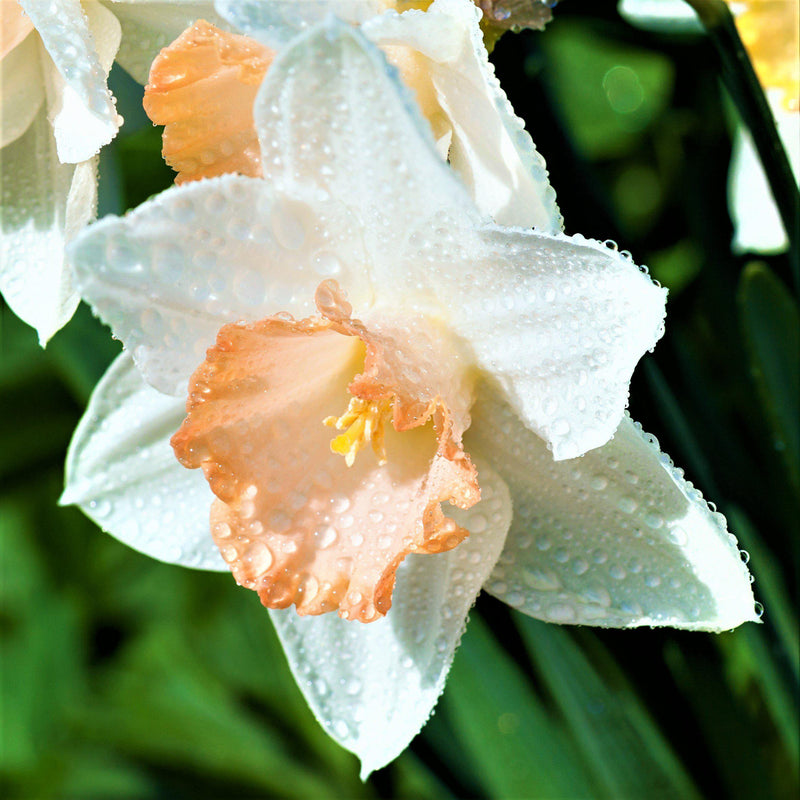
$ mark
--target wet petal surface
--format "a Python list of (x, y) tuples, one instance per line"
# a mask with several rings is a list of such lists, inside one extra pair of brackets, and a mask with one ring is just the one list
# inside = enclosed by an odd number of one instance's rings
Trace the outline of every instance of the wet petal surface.
[(213, 496), (201, 474), (184, 469), (175, 459), (169, 440), (186, 414), (183, 401), (159, 393), (144, 382), (128, 354), (122, 354), (116, 359), (94, 391), (87, 410), (74, 434), (67, 459), (65, 490), (60, 503), (77, 505), (104, 530), (134, 549), (159, 560), (191, 567), (222, 571), (228, 570), (210, 536), (209, 509)]
[(330, 202), (320, 203), (317, 195), (282, 195), (261, 179), (230, 175), (175, 187), (150, 200), (123, 218), (105, 217), (77, 241), (73, 254), (82, 296), (89, 300), (133, 355), (148, 382), (165, 393), (184, 394), (188, 379), (213, 343), (220, 326), (232, 320), (257, 320), (284, 310), (299, 317), (314, 311), (313, 294), (320, 279), (334, 276), (348, 286), (351, 299), (363, 302), (370, 288), (358, 236), (346, 211)]
[(603, 444), (613, 435), (627, 404), (630, 377), (638, 361), (662, 336), (666, 293), (637, 268), (627, 256), (600, 243), (577, 236), (550, 237), (536, 233), (488, 227), (478, 233), (466, 232), (420, 248), (420, 265), (428, 264), (436, 275), (436, 286), (450, 310), (450, 325), (468, 341), (485, 373), (497, 381), (525, 422), (551, 446), (555, 459), (572, 458)]
[(1, 162), (3, 211), (0, 222), (2, 232), (0, 282), (0, 290), (11, 308), (19, 317), (36, 329), (42, 345), (72, 317), (80, 299), (73, 285), (72, 271), (65, 258), (64, 249), (67, 241), (93, 217), (96, 199), (96, 165), (93, 160), (76, 165), (59, 163), (51, 130), (44, 107), (22, 136), (4, 149)]
[(27, 130), (45, 99), (45, 85), (40, 56), (41, 46), (36, 35), (27, 35), (33, 29), (28, 19), (23, 17), (28, 26), (18, 28), (12, 24), (6, 29), (7, 20), (5, 14), (10, 10), (13, 14), (14, 8), (7, 9), (4, 2), (3, 13), (3, 47), (8, 46), (0, 61), (0, 96), (2, 100), (0, 107), (0, 147), (4, 147), (18, 138)]
[(403, 281), (410, 287), (423, 278), (409, 261), (407, 234), (409, 226), (426, 224), (439, 209), (455, 209), (464, 219), (481, 219), (464, 188), (437, 153), (428, 122), (422, 116), (410, 90), (403, 86), (381, 52), (369, 44), (358, 31), (332, 19), (323, 29), (314, 30), (280, 55), (268, 72), (255, 103), (255, 120), (261, 145), (264, 178), (286, 188), (311, 183), (345, 203), (363, 230), (363, 242), (377, 277), (395, 285)]
[(557, 463), (535, 435), (526, 430), (512, 410), (489, 391), (482, 391), (474, 411), (476, 421), (466, 440), (475, 453), (503, 453), (495, 462), (513, 497), (514, 519), (503, 554), (485, 589), (514, 607), (546, 621), (614, 627), (659, 626), (720, 631), (757, 618), (749, 576), (725, 522), (659, 450), (656, 442), (626, 416), (611, 442), (577, 459)]
[(93, 4), (84, 11), (79, 0), (20, 0), (20, 4), (31, 19), (56, 68), (53, 85), (48, 90), (59, 159), (63, 162), (75, 163), (89, 159), (114, 137), (121, 121), (116, 112), (114, 101), (106, 85), (106, 78), (120, 41), (120, 28), (113, 14), (99, 4)]
[(388, 616), (369, 625), (356, 625), (330, 614), (317, 617), (300, 617), (289, 610), (270, 612), (293, 672), (315, 716), (334, 739), (361, 758), (363, 779), (401, 753), (429, 718), (444, 683), (466, 622), (466, 615), (501, 550), (511, 516), (510, 498), (503, 482), (488, 466), (478, 463), (483, 499), (470, 509), (449, 511), (459, 524), (473, 533), (454, 550), (433, 557), (410, 555), (398, 569), (393, 606)]
[(411, 10), (403, 14), (381, 14), (365, 22), (362, 30), (370, 40), (383, 47), (400, 42), (424, 62), (425, 74), (440, 110), (452, 133), (449, 145), (449, 162), (469, 190), (476, 205), (499, 224), (524, 227), (534, 226), (543, 232), (556, 233), (562, 229), (561, 216), (555, 201), (555, 193), (549, 183), (545, 163), (502, 89), (490, 63), (477, 22), (482, 13), (468, 0), (436, 0), (426, 12)]

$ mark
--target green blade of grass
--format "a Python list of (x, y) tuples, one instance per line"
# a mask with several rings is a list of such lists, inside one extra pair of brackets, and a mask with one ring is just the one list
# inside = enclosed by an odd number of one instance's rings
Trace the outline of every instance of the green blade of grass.
[(483, 782), (486, 793), (493, 798), (574, 798), (595, 796), (595, 792), (571, 743), (517, 666), (498, 645), (479, 618), (474, 616), (455, 659), (443, 701), (448, 714), (455, 724), (456, 734), (473, 769)]
[(698, 798), (699, 793), (657, 725), (633, 689), (618, 670), (607, 676), (601, 675), (566, 630), (517, 614), (516, 621), (529, 655), (549, 692), (554, 699), (581, 754), (581, 759), (594, 776), (605, 798), (657, 797), (663, 800), (670, 798)]

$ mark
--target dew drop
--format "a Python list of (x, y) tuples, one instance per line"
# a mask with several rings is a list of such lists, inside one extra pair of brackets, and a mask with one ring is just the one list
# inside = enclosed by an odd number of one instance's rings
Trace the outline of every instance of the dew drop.
[(579, 558), (572, 562), (572, 571), (577, 575), (582, 575), (586, 573), (589, 568), (589, 564), (583, 559)]
[(295, 250), (300, 248), (304, 243), (306, 234), (302, 216), (305, 206), (287, 199), (283, 199), (275, 202), (271, 212), (270, 221), (276, 240), (286, 249)]
[(328, 526), (318, 532), (318, 545), (321, 550), (329, 547), (335, 543), (338, 535), (335, 527), (332, 526)]
[(622, 566), (618, 565), (612, 565), (609, 569), (609, 573), (611, 577), (617, 580), (623, 580), (627, 575), (626, 571)]
[(671, 542), (679, 546), (685, 546), (688, 542), (688, 536), (682, 528), (678, 527), (675, 527), (670, 530), (668, 535)]
[(558, 577), (552, 572), (539, 567), (524, 568), (522, 572), (522, 576), (524, 583), (536, 591), (553, 591), (561, 588), (561, 583)]
[(621, 497), (618, 503), (618, 507), (620, 511), (627, 514), (631, 514), (637, 509), (638, 505), (636, 501), (632, 497)]
[(550, 605), (545, 611), (545, 616), (551, 622), (563, 624), (573, 622), (577, 619), (577, 614), (575, 608), (564, 603)]
[(342, 268), (342, 264), (338, 257), (334, 254), (326, 251), (322, 251), (315, 256), (313, 260), (313, 269), (315, 273), (321, 277), (330, 277), (340, 275)]
[(244, 559), (256, 574), (268, 571), (273, 562), (273, 558), (272, 554), (266, 545), (262, 542), (253, 542), (244, 550)]
[(350, 508), (351, 502), (349, 498), (343, 495), (334, 498), (332, 502), (332, 509), (334, 513), (339, 514), (343, 513)]

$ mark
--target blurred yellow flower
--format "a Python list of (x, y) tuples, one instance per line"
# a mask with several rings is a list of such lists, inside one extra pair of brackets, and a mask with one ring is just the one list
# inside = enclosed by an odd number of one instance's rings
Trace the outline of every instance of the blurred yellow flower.
[(738, 31), (765, 92), (780, 91), (783, 107), (789, 111), (800, 111), (800, 2), (796, 0), (726, 0), (735, 15)]

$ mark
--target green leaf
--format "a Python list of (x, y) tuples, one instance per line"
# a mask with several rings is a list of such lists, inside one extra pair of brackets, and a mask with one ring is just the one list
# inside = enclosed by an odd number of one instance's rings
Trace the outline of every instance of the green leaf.
[(0, 648), (2, 652), (2, 668), (0, 672), (0, 707), (2, 711), (2, 745), (0, 749), (0, 773), (15, 775), (35, 772), (41, 757), (63, 733), (67, 711), (80, 703), (84, 687), (80, 655), (82, 639), (79, 616), (73, 599), (57, 595), (53, 590), (36, 552), (35, 533), (29, 509), (42, 502), (40, 494), (0, 501), (0, 552), (2, 556), (2, 580), (0, 584)]
[(696, 798), (700, 795), (645, 706), (607, 654), (603, 658), (606, 668), (602, 676), (566, 630), (522, 615), (514, 616), (528, 652), (545, 686), (554, 699), (581, 754), (581, 760), (593, 774), (600, 791), (597, 796), (612, 798), (657, 797), (661, 800), (672, 798)]
[(238, 703), (234, 694), (204, 668), (171, 627), (155, 626), (129, 649), (125, 657), (110, 670), (106, 690), (81, 716), (86, 735), (156, 765), (173, 766), (215, 779), (249, 784), (276, 795), (289, 798), (337, 798), (342, 793), (315, 770), (315, 764), (305, 761), (305, 750), (287, 734), (281, 722), (267, 724)]
[(413, 753), (407, 750), (391, 765), (389, 769), (393, 778), (393, 790), (392, 797), (398, 800), (454, 800), (454, 796), (432, 771), (427, 768)]
[[(764, 626), (746, 625), (734, 635), (719, 637), (719, 643), (726, 655), (725, 662), (730, 681), (739, 694), (751, 697), (756, 693), (762, 696), (764, 707), (770, 714), (783, 744), (782, 749), (796, 780), (800, 769), (800, 730), (797, 725), (798, 703), (796, 688), (800, 682), (800, 646), (797, 617), (785, 586), (778, 564), (766, 548), (752, 523), (742, 510), (735, 507), (728, 511), (728, 519), (742, 546), (749, 552), (757, 577), (754, 588), (765, 608)], [(779, 649), (769, 638), (773, 630), (780, 645)]]
[(594, 796), (580, 759), (557, 721), (551, 718), (542, 700), (534, 691), (518, 667), (497, 644), (479, 617), (473, 616), (452, 668), (442, 703), (455, 724), (455, 733), (464, 751), (464, 757), (483, 781), (487, 794), (495, 799), (538, 797), (573, 798)]
[(800, 492), (800, 315), (797, 304), (782, 283), (763, 263), (753, 261), (743, 272), (738, 293), (740, 319), (750, 358), (750, 368), (773, 439), (774, 448), (781, 453), (796, 490)]
[(540, 42), (548, 58), (547, 78), (554, 86), (569, 129), (584, 156), (593, 160), (619, 156), (627, 153), (641, 133), (662, 111), (668, 103), (674, 78), (674, 67), (668, 58), (656, 52), (620, 44), (598, 35), (592, 26), (566, 20), (554, 23)]

